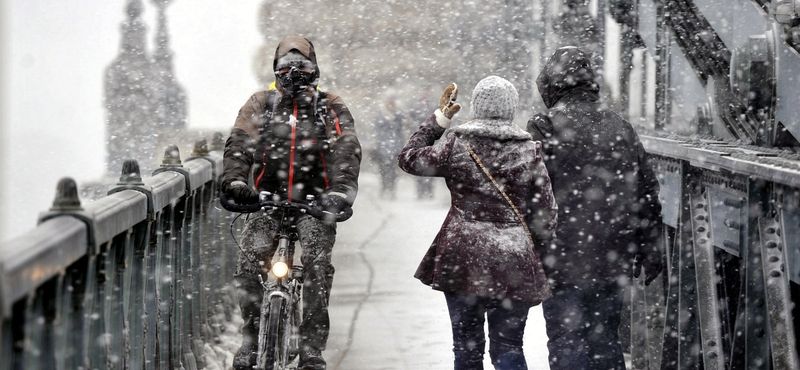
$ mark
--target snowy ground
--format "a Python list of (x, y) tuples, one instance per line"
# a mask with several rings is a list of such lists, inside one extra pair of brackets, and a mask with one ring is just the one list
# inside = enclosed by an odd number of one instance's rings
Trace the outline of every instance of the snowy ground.
[[(352, 219), (339, 225), (337, 239), (333, 257), (336, 272), (330, 305), (331, 331), (327, 350), (323, 353), (331, 370), (361, 370), (442, 369), (452, 368), (453, 359), (451, 331), (444, 296), (412, 278), (417, 266), (442, 222), (449, 206), (449, 195), (442, 180), (438, 179), (434, 199), (417, 200), (414, 178), (400, 174), (396, 199), (388, 200), (380, 199), (379, 182), (377, 174), (365, 172), (361, 174), (359, 194)], [(530, 312), (525, 337), (525, 352), (530, 370), (548, 369), (545, 328), (540, 307), (534, 307)], [(213, 357), (206, 369), (229, 369), (233, 353), (239, 345), (238, 330), (241, 320), (237, 318), (230, 325), (221, 344), (213, 348)], [(492, 369), (488, 352), (485, 357), (485, 369)]]

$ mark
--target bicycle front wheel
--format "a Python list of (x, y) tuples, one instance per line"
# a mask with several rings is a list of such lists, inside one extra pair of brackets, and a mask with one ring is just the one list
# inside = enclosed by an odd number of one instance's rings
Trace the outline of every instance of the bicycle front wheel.
[(283, 325), (284, 324), (283, 315), (285, 300), (283, 297), (275, 295), (270, 299), (266, 325), (265, 336), (262, 340), (264, 340), (263, 352), (258, 354), (259, 368), (265, 370), (275, 370), (276, 360), (283, 359), (281, 355), (284, 351), (283, 347), (282, 334), (284, 330)]

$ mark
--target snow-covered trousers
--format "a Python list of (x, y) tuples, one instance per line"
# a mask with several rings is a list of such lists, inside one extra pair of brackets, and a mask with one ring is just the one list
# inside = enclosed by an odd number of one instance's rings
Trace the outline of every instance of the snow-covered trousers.
[[(331, 263), (331, 255), (336, 233), (336, 224), (323, 222), (311, 216), (302, 214), (296, 220), (296, 229), (301, 247), (295, 253), (301, 253), (304, 281), (302, 294), (303, 308), (303, 316), (300, 328), (301, 344), (321, 351), (325, 350), (330, 327), (328, 308), (333, 277), (335, 270)], [(235, 276), (237, 284), (237, 291), (244, 324), (242, 329), (243, 347), (257, 342), (259, 314), (263, 291), (259, 283), (258, 274), (262, 273), (266, 276), (272, 256), (277, 246), (276, 235), (280, 220), (275, 213), (269, 216), (262, 213), (254, 213), (246, 220), (240, 243), (247, 254), (249, 259), (240, 251)], [(250, 261), (265, 261), (255, 264)]]

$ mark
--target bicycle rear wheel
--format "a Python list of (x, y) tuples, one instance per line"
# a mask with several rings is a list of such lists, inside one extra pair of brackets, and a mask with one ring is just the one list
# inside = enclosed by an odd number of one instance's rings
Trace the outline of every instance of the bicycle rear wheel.
[(263, 352), (259, 353), (258, 358), (259, 369), (268, 370), (275, 370), (276, 360), (286, 358), (280, 355), (283, 351), (283, 343), (282, 339), (284, 328), (282, 327), (284, 323), (283, 316), (285, 301), (283, 297), (275, 295), (270, 299), (266, 325), (264, 336), (262, 339), (264, 341)]

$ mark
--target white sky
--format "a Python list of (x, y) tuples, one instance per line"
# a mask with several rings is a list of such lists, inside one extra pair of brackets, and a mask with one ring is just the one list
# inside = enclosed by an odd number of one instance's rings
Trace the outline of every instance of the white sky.
[[(50, 209), (59, 178), (70, 176), (80, 183), (100, 179), (104, 170), (105, 146), (105, 111), (102, 105), (104, 72), (119, 52), (126, 0), (0, 0), (0, 26), (5, 37), (0, 44), (2, 60), (0, 133), (0, 240), (6, 240), (35, 227), (39, 213)], [(263, 0), (173, 0), (167, 11), (176, 78), (188, 95), (189, 127), (228, 130), (240, 106), (258, 88), (251, 65), (262, 38), (257, 28), (257, 12)], [(145, 0), (143, 17), (147, 27), (149, 44), (154, 40), (156, 10), (151, 0)]]

